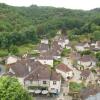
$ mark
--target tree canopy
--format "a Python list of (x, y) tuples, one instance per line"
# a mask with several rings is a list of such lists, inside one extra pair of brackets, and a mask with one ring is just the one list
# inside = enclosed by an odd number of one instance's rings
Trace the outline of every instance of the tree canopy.
[(2, 76), (4, 77), (0, 77), (0, 100), (32, 100), (28, 93), (27, 92), (20, 84), (16, 78), (7, 76)]
[[(82, 35), (88, 35), (93, 41), (100, 40), (100, 12), (99, 14), (100, 9), (99, 8), (88, 11), (78, 10), (74, 10), (62, 8), (48, 7), (44, 7), (33, 5), (29, 7), (17, 7), (11, 6), (4, 4), (1, 3), (0, 6), (0, 48), (4, 48), (9, 50), (9, 49), (12, 45), (16, 45), (17, 46), (22, 45), (26, 43), (37, 43), (39, 39), (43, 38), (44, 36), (48, 38), (54, 37), (59, 29), (61, 29), (63, 34), (67, 31), (65, 30), (69, 31), (70, 29), (70, 33), (69, 38), (72, 40), (79, 40), (79, 38)], [(76, 36), (76, 35), (80, 35), (80, 36)], [(86, 37), (81, 37), (83, 38), (87, 37), (85, 36)]]

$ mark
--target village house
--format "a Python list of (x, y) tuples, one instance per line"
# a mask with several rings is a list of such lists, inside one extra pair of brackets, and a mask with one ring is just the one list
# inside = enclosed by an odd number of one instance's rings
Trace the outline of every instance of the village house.
[(95, 58), (90, 56), (91, 55), (83, 55), (77, 62), (77, 63), (80, 67), (80, 70), (83, 66), (83, 69), (88, 69), (89, 67), (89, 69), (96, 66), (96, 59)]
[(97, 79), (96, 80), (99, 85), (100, 83), (100, 69), (99, 69), (97, 70), (96, 71)]
[(96, 48), (100, 50), (100, 41), (96, 41), (95, 48)]
[(34, 51), (40, 52), (39, 53), (43, 52), (47, 52), (49, 49), (49, 45), (45, 43), (41, 43), (36, 47), (38, 48)]
[(69, 59), (70, 59), (72, 64), (78, 61), (81, 57), (80, 53), (79, 53), (75, 51), (71, 52), (69, 55)]
[(26, 76), (24, 80), (25, 86), (26, 87), (27, 87), (29, 91), (33, 90), (34, 93), (36, 89), (34, 88), (34, 90), (30, 87), (36, 87), (34, 86), (38, 87), (38, 90), (40, 86), (43, 90), (46, 90), (50, 93), (56, 93), (56, 94), (60, 93), (61, 79), (60, 75), (53, 71), (51, 71), (46, 67), (41, 69), (40, 69), (34, 72), (34, 71), (27, 76)]
[(76, 50), (79, 51), (83, 51), (91, 49), (90, 48), (90, 44), (88, 43), (78, 43), (75, 47)]
[(54, 49), (50, 49), (52, 50), (49, 50), (49, 53), (53, 58), (54, 59), (56, 60), (61, 58), (61, 53)]
[(65, 46), (69, 44), (69, 40), (66, 36), (62, 35), (61, 35), (58, 40), (58, 45), (59, 45), (63, 48), (67, 47)]
[(95, 52), (100, 50), (100, 41), (96, 41), (95, 43), (91, 43), (91, 50), (95, 51)]
[(84, 44), (82, 43), (78, 43), (75, 47), (76, 50), (79, 51), (85, 51)]
[(41, 41), (41, 45), (42, 43), (45, 44), (49, 44), (49, 40), (47, 39), (42, 39)]
[(81, 73), (80, 77), (81, 76), (80, 80), (81, 79), (84, 83), (85, 85), (89, 85), (87, 84), (91, 83), (93, 84), (95, 81), (95, 77), (93, 73), (89, 70), (83, 70)]
[(53, 59), (52, 54), (51, 56), (49, 52), (45, 53), (40, 54), (40, 56), (35, 59), (35, 61), (39, 61), (40, 63), (45, 65), (46, 64), (52, 67), (53, 67)]
[(73, 71), (66, 65), (62, 63), (58, 65), (56, 69), (56, 72), (61, 74), (61, 75), (66, 81), (71, 78), (73, 77)]
[[(40, 89), (38, 88), (41, 87), (41, 91), (42, 93), (42, 89), (47, 90), (47, 92), (52, 93), (56, 93), (57, 95), (60, 91), (61, 83), (61, 79), (60, 74), (56, 73), (56, 71), (51, 70), (51, 69), (48, 65), (44, 65), (37, 61), (29, 60), (24, 59), (24, 60), (19, 61), (13, 64), (8, 66), (8, 71), (2, 75), (4, 76), (8, 76), (6, 75), (13, 76), (14, 76), (18, 78), (19, 82), (29, 90), (29, 92), (32, 92), (32, 94), (34, 90), (33, 87), (36, 89)], [(32, 87), (31, 89), (29, 88)]]
[(7, 65), (15, 63), (19, 60), (20, 60), (20, 58), (16, 56), (8, 56), (6, 60), (5, 61), (6, 66)]
[(60, 53), (62, 53), (60, 52), (64, 49), (59, 45), (58, 46), (58, 41), (53, 41), (51, 44), (50, 50), (54, 50)]

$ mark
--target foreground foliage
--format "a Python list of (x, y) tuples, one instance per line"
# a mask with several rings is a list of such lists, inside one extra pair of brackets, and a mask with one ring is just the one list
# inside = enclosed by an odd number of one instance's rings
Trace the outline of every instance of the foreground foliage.
[(7, 76), (2, 76), (4, 77), (0, 77), (0, 100), (32, 100), (30, 96), (29, 95), (26, 90), (24, 90), (22, 86), (20, 84), (16, 78)]

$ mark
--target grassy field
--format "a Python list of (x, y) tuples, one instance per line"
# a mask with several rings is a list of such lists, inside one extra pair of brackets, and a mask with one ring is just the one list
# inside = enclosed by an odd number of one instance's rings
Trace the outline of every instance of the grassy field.
[[(30, 44), (23, 44), (25, 45), (18, 46), (18, 55), (22, 55), (28, 52), (28, 53), (32, 53), (32, 54), (36, 52), (32, 51), (36, 48), (36, 45)], [(0, 57), (4, 57), (9, 55), (8, 51), (5, 49), (0, 49)]]
[(36, 45), (30, 44), (24, 44), (26, 45), (19, 46), (18, 49), (20, 55), (24, 54), (28, 52), (31, 53), (36, 47)]

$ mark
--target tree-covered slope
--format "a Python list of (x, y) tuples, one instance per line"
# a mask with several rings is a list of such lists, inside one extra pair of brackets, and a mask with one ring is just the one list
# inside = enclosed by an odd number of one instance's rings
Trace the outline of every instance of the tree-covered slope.
[[(53, 37), (58, 29), (70, 30), (74, 30), (71, 32), (74, 34), (79, 34), (77, 35), (88, 33), (93, 33), (97, 34), (96, 37), (100, 36), (98, 34), (100, 31), (100, 9), (98, 8), (89, 11), (75, 10), (67, 9), (63, 8), (45, 7), (41, 7), (34, 5), (33, 5), (29, 7), (15, 7), (4, 4), (0, 4), (0, 48), (8, 48), (12, 45), (17, 45), (29, 42), (34, 42), (38, 41), (38, 39), (44, 36), (44, 35), (49, 38), (49, 37)], [(93, 36), (92, 38), (94, 38)]]

